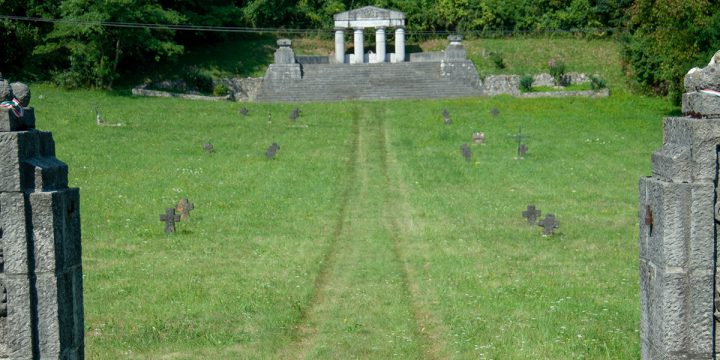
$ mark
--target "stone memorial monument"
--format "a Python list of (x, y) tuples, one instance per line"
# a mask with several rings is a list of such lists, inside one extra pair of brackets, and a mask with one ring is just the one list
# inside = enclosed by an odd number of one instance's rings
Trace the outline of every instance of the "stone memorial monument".
[(717, 228), (720, 217), (718, 202), (718, 155), (720, 150), (720, 90), (720, 51), (704, 69), (692, 69), (685, 77), (686, 92), (683, 97), (683, 117), (669, 117), (664, 120), (663, 147), (654, 153), (652, 176), (639, 180), (639, 223), (641, 326), (640, 330), (642, 359), (713, 359), (718, 348), (717, 313), (718, 309), (717, 278)]
[(55, 147), (51, 132), (36, 131), (34, 112), (29, 106), (30, 92), (26, 85), (15, 83), (8, 87), (8, 81), (0, 79), (0, 166), (0, 293), (2, 305), (0, 309), (0, 359), (84, 359), (83, 287), (82, 280), (79, 189), (67, 187), (68, 167), (55, 157)]
[[(405, 62), (405, 14), (401, 12), (379, 8), (372, 6), (367, 6), (334, 15), (335, 35), (335, 63), (344, 63), (361, 64), (366, 62), (375, 63), (381, 63), (389, 61), (393, 63)], [(375, 28), (376, 34), (376, 51), (365, 60), (364, 47), (364, 28)], [(345, 29), (354, 29), (354, 53), (348, 57), (345, 56)], [(386, 34), (385, 29), (390, 27), (395, 28), (395, 53), (386, 54)]]

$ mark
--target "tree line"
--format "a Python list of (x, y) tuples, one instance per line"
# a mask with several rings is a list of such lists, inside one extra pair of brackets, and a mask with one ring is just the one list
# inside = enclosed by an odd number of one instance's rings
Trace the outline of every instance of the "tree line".
[[(0, 33), (0, 71), (33, 79), (48, 79), (67, 87), (110, 87), (121, 73), (141, 70), (146, 66), (174, 59), (195, 44), (210, 41), (222, 41), (224, 33), (201, 31), (178, 31), (168, 27), (135, 27), (127, 24), (151, 24), (284, 29), (308, 29), (331, 30), (333, 14), (368, 5), (399, 10), (407, 15), (408, 32), (452, 31), (457, 32), (510, 31), (539, 32), (550, 30), (599, 29), (619, 29), (615, 33), (621, 42), (625, 70), (642, 88), (660, 94), (677, 96), (684, 71), (707, 60), (711, 53), (720, 46), (720, 13), (718, 0), (370, 0), (252, 0), (245, 1), (209, 0), (0, 0)], [(51, 22), (11, 19), (6, 16), (60, 20)], [(107, 26), (102, 23), (112, 23), (119, 26)]]

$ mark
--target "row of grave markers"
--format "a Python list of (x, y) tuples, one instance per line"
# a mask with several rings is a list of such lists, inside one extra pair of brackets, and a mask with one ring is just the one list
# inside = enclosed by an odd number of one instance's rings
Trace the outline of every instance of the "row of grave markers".
[[(167, 208), (164, 214), (160, 214), (160, 221), (165, 222), (165, 227), (164, 231), (167, 233), (176, 233), (176, 223), (183, 221), (188, 221), (190, 218), (190, 211), (194, 209), (194, 204), (190, 203), (187, 198), (182, 198), (175, 208)], [(265, 151), (266, 158), (270, 160), (275, 158), (280, 148), (279, 143), (273, 142)], [(294, 108), (289, 115), (289, 118), (294, 124), (300, 116), (301, 112), (300, 108)], [(209, 141), (208, 141), (202, 145), (204, 152), (211, 153), (215, 151), (214, 145)], [(242, 107), (238, 113), (244, 116), (249, 116), (250, 112), (246, 107)], [(271, 118), (271, 113), (267, 113), (270, 120)]]
[[(522, 127), (520, 127), (518, 133), (511, 136), (518, 142), (517, 151), (517, 155), (516, 159), (523, 159), (528, 152), (528, 148), (524, 141), (529, 136), (522, 134)], [(460, 146), (460, 153), (467, 162), (472, 162), (472, 151), (469, 145), (466, 143)], [(472, 135), (472, 143), (476, 145), (485, 145), (485, 132), (474, 132)], [(445, 108), (442, 113), (445, 125), (452, 125), (452, 120), (449, 113), (449, 109)], [(490, 113), (497, 118), (500, 112), (498, 108), (493, 108)]]

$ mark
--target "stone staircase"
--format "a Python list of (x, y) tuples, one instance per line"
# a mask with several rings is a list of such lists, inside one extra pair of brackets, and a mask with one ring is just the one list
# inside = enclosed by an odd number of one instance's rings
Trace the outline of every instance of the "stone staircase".
[[(410, 62), (395, 64), (390, 63), (374, 64), (302, 64), (302, 79), (296, 80), (287, 79), (279, 80), (266, 76), (256, 96), (256, 101), (265, 102), (327, 101), (357, 99), (363, 100), (394, 99), (445, 98), (478, 96), (483, 95), (481, 84), (473, 64), (469, 61), (454, 63), (451, 71), (444, 70), (441, 62)], [(447, 63), (444, 69), (448, 69)]]

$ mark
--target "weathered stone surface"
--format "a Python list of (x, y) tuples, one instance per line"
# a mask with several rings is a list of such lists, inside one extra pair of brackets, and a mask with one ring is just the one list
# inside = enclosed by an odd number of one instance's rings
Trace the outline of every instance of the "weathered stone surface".
[(0, 191), (47, 190), (63, 188), (67, 186), (67, 165), (54, 157), (54, 143), (50, 133), (31, 130), (32, 131), (10, 132), (0, 133)]
[(10, 84), (13, 93), (15, 97), (19, 100), (23, 107), (28, 107), (31, 99), (31, 93), (30, 89), (25, 83), (15, 82)]
[[(691, 181), (712, 182), (715, 176), (716, 150), (716, 146), (720, 141), (720, 122), (710, 119), (697, 119), (686, 117), (669, 117), (664, 119), (664, 144), (674, 146), (691, 147), (690, 169), (691, 173)], [(667, 180), (673, 180), (669, 176)], [(657, 172), (658, 176), (663, 173)]]
[(465, 48), (462, 44), (458, 43), (456, 44), (451, 44), (445, 49), (444, 56), (445, 61), (467, 61), (467, 52)]
[(533, 76), (533, 86), (542, 87), (550, 87), (555, 86), (555, 81), (553, 77), (549, 74), (547, 73), (542, 73)]
[[(641, 336), (645, 353), (654, 354), (664, 358), (669, 354), (682, 354), (691, 358), (702, 358), (712, 351), (712, 298), (707, 295), (712, 293), (712, 252), (707, 251), (713, 239), (707, 235), (713, 231), (714, 221), (707, 218), (712, 215), (712, 197), (704, 198), (713, 191), (713, 184), (699, 184), (673, 183), (654, 178), (644, 178), (640, 183), (641, 220), (647, 204), (652, 208), (654, 221), (650, 226), (640, 220), (640, 268), (641, 290)], [(697, 234), (697, 239), (690, 239), (688, 244), (688, 235)]]
[(7, 101), (12, 100), (14, 96), (12, 92), (12, 89), (8, 80), (3, 80), (5, 79), (0, 78), (0, 101)]
[(34, 192), (29, 195), (29, 203), (33, 210), (32, 214), (35, 272), (60, 272), (66, 269), (80, 265), (80, 255), (81, 251), (79, 213), (79, 194), (78, 189), (66, 189), (52, 192)]
[(264, 81), (283, 81), (302, 80), (302, 72), (300, 64), (270, 64), (265, 75)]
[(520, 94), (519, 86), (520, 84), (520, 76), (516, 75), (495, 75), (486, 77), (483, 82), (483, 90), (485, 94), (490, 95), (508, 94), (515, 95)]
[(474, 65), (471, 61), (464, 60), (464, 61), (457, 59), (454, 61), (444, 61), (440, 64), (441, 76), (445, 79), (474, 88), (481, 88), (482, 84)]
[(278, 39), (277, 42), (278, 48), (275, 52), (274, 57), (274, 64), (294, 64), (296, 63), (294, 55), (294, 52), (291, 47), (291, 42), (292, 43), (290, 39)]
[(652, 155), (653, 169), (653, 175), (676, 182), (686, 182), (691, 180), (690, 147), (673, 144), (668, 144)]
[(29, 237), (26, 221), (26, 198), (24, 194), (20, 192), (0, 192), (0, 227), (2, 230), (2, 240), (4, 267), (4, 274), (23, 274), (27, 275), (29, 273), (28, 248), (27, 240)]
[(29, 130), (35, 128), (35, 117), (33, 108), (25, 108), (24, 113), (22, 117), (17, 117), (11, 109), (7, 108), (0, 108), (0, 132)]
[(683, 94), (682, 103), (682, 112), (687, 115), (696, 117), (715, 118), (720, 118), (720, 96), (711, 95), (699, 92), (692, 92)]
[(371, 6), (365, 7), (344, 12), (334, 15), (334, 24), (335, 28), (351, 28), (386, 27), (405, 26), (405, 14), (398, 11), (389, 10)]
[(705, 89), (720, 90), (720, 63), (715, 65), (710, 65), (703, 69), (694, 68), (689, 72), (686, 75), (684, 79), (684, 85), (687, 92), (694, 92)]
[[(51, 133), (34, 130), (18, 131), (17, 119), (6, 116), (5, 129), (0, 135), (0, 258), (0, 358), (17, 359), (84, 359), (84, 329), (81, 257), (79, 190), (67, 188), (67, 166), (55, 157), (55, 146)], [(32, 109), (27, 110), (31, 117), (34, 123)]]
[(33, 359), (32, 338), (32, 320), (31, 283), (29, 276), (26, 274), (13, 275), (5, 274), (3, 279), (7, 292), (7, 296), (8, 312), (5, 325), (7, 330), (4, 337), (0, 342), (4, 342), (10, 359)]
[(518, 94), (512, 94), (515, 96), (521, 98), (556, 98), (577, 97), (600, 98), (604, 97), (608, 97), (610, 93), (609, 89), (603, 89), (599, 90), (587, 90), (565, 91), (537, 92), (521, 92)]

